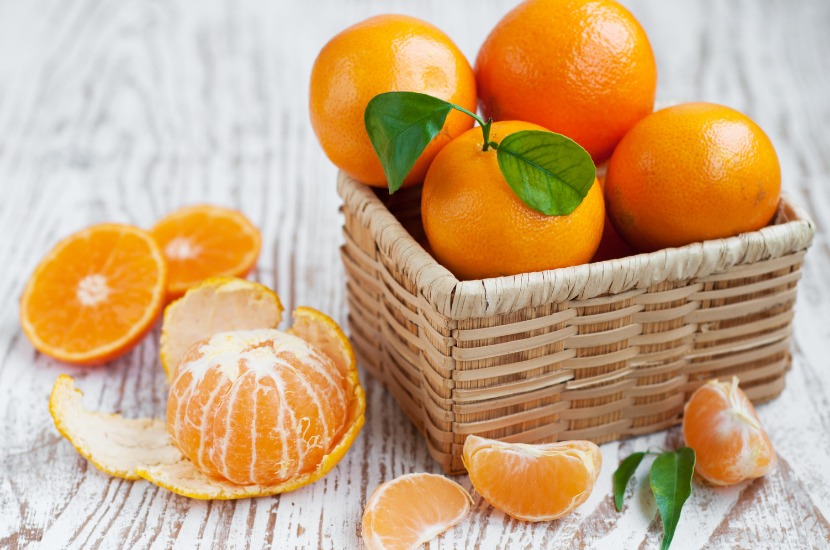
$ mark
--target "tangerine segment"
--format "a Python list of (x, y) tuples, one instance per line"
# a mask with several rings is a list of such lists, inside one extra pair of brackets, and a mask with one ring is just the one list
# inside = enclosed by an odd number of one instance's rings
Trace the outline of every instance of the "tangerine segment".
[(167, 273), (163, 255), (150, 234), (136, 227), (117, 224), (100, 224), (82, 230), (59, 242), (38, 265), (25, 287), (20, 304), (20, 320), (23, 331), (37, 350), (56, 359), (72, 363), (89, 365), (100, 364), (121, 356), (133, 348), (151, 327), (163, 305)]
[(168, 378), (168, 382), (172, 382), (176, 367), (184, 354), (195, 343), (220, 332), (261, 328), (275, 328), (281, 322), (283, 307), (277, 295), (265, 286), (258, 283), (231, 277), (210, 277), (199, 285), (188, 290), (184, 296), (165, 308), (160, 347), (161, 361)]
[(551, 520), (564, 516), (586, 501), (590, 495), (601, 468), (602, 459), (599, 448), (593, 443), (586, 441), (570, 441), (535, 445), (506, 443), (471, 435), (465, 441), (462, 458), (474, 487), (490, 504), (517, 519), (534, 522)]
[(372, 494), (365, 508), (362, 521), (362, 536), (368, 550), (413, 550), (462, 521), (470, 509), (472, 498), (466, 490), (456, 483), (439, 475), (424, 473), (413, 473), (404, 475), (379, 485)]
[(761, 425), (753, 405), (738, 386), (738, 377), (733, 377), (731, 384), (712, 379), (695, 391), (685, 406), (683, 424), (683, 431), (686, 444), (695, 450), (696, 458), (695, 469), (699, 475), (714, 485), (730, 485), (747, 479), (760, 477), (772, 471), (776, 465), (777, 457), (767, 434)]
[(256, 227), (241, 213), (235, 210), (208, 205), (197, 205), (179, 209), (161, 220), (150, 231), (163, 251), (169, 267), (168, 296), (173, 299), (180, 296), (207, 277), (217, 276), (244, 277), (254, 268), (261, 249), (261, 236)]
[[(130, 420), (115, 414), (103, 414), (85, 411), (81, 402), (82, 393), (74, 389), (74, 381), (68, 376), (58, 377), (50, 401), (50, 411), (58, 429), (76, 448), (83, 455), (102, 471), (129, 479), (144, 478), (159, 486), (188, 497), (202, 499), (231, 499), (271, 495), (293, 490), (313, 482), (322, 477), (340, 461), (350, 447), (364, 423), (365, 395), (357, 377), (356, 363), (352, 360), (347, 366), (348, 407), (346, 412), (345, 429), (335, 444), (312, 471), (273, 485), (247, 484), (241, 485), (205, 474), (180, 452), (169, 438), (164, 420), (147, 418)], [(338, 358), (354, 356), (348, 341), (334, 322), (319, 312), (305, 307), (296, 315), (311, 329), (302, 333), (325, 335), (324, 340), (327, 344), (339, 341), (342, 348), (331, 348)]]

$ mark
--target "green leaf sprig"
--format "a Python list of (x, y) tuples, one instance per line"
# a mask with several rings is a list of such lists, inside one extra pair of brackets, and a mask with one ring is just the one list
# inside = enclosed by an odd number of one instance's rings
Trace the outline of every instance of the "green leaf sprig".
[(650, 473), (650, 484), (660, 512), (664, 533), (660, 550), (668, 550), (673, 538), (679, 520), (682, 507), (691, 494), (691, 485), (695, 462), (695, 451), (689, 447), (684, 447), (674, 451), (666, 451), (658, 454), (650, 451), (633, 453), (623, 461), (613, 475), (616, 510), (621, 512), (626, 486), (645, 456), (649, 454), (657, 456), (652, 465)]
[(491, 119), (486, 122), (475, 114), (461, 107), (426, 94), (411, 92), (389, 92), (375, 96), (369, 103), (364, 113), (365, 127), (385, 173), (390, 193), (397, 191), (425, 148), (441, 131), (448, 115), (453, 108), (477, 120), (483, 132), (483, 151), (495, 149), (500, 170), (509, 186), (527, 206), (546, 215), (568, 215), (579, 206), (595, 181), (596, 168), (589, 154), (574, 141), (562, 135), (546, 131), (519, 131), (504, 138), (500, 144), (490, 140)]

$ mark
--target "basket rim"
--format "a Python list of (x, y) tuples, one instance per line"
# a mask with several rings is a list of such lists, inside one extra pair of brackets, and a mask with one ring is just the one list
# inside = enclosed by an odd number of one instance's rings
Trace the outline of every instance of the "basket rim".
[(544, 271), (486, 279), (460, 281), (432, 257), (408, 232), (368, 186), (339, 171), (337, 189), (346, 206), (370, 232), (380, 251), (409, 279), (415, 283), (425, 302), (438, 314), (456, 320), (486, 317), (514, 312), (520, 309), (576, 299), (584, 300), (649, 287), (665, 281), (677, 281), (706, 276), (727, 270), (735, 266), (769, 260), (807, 249), (811, 245), (816, 226), (806, 211), (787, 193), (782, 191), (779, 206), (773, 224), (759, 230), (724, 239), (711, 240), (618, 259)]

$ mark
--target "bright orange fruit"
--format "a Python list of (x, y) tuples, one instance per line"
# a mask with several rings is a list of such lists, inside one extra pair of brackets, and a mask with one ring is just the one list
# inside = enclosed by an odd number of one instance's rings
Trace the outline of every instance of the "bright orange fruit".
[(179, 209), (162, 219), (150, 231), (164, 253), (169, 268), (168, 289), (168, 299), (180, 297), (189, 289), (210, 276), (243, 277), (249, 273), (255, 265), (261, 249), (261, 236), (256, 227), (240, 212), (211, 205), (196, 205)]
[(470, 435), (465, 441), (462, 458), (475, 490), (491, 504), (514, 518), (532, 522), (552, 520), (568, 514), (588, 499), (601, 469), (602, 459), (599, 448), (593, 443), (586, 441), (568, 441), (535, 445), (506, 443)]
[[(374, 95), (392, 91), (408, 91), (428, 94), (459, 105), (475, 113), (476, 107), (475, 76), (471, 67), (456, 45), (439, 29), (419, 19), (402, 15), (379, 15), (368, 19), (343, 31), (326, 44), (318, 56), (312, 69), (309, 104), (312, 127), (324, 151), (330, 160), (351, 177), (372, 186), (385, 187), (387, 183), (380, 163), (369, 139), (364, 122), (364, 110)], [(473, 125), (473, 118), (454, 110), (447, 117), (443, 129), (426, 148), (404, 181), (404, 186), (422, 182), (431, 161), (442, 147)]]
[(25, 287), (20, 304), (20, 321), (23, 331), (37, 350), (56, 359), (72, 363), (90, 365), (103, 363), (123, 355), (135, 346), (156, 320), (164, 302), (167, 271), (161, 251), (150, 234), (133, 226), (114, 224), (100, 224), (80, 231), (59, 242), (38, 265)]
[(657, 73), (653, 53), (645, 32), (630, 12), (613, 0), (528, 0), (513, 9), (493, 29), (479, 51), (475, 67), (480, 104), (485, 115), (496, 120), (521, 120), (535, 123), (572, 139), (588, 150), (597, 165), (608, 159), (619, 141), (634, 124), (652, 111), (655, 97)]
[(745, 115), (727, 107), (706, 103), (687, 103), (657, 111), (639, 122), (618, 145), (608, 165), (605, 188), (606, 205), (610, 221), (623, 239), (640, 251), (650, 251), (708, 240), (729, 237), (764, 227), (775, 214), (779, 200), (781, 179), (779, 163), (773, 145), (761, 129)]
[[(477, 127), (467, 131), (442, 149), (433, 162), (424, 183), (421, 208), (423, 225), (434, 257), (460, 279), (476, 279), (539, 271), (582, 264), (590, 260), (599, 245), (605, 217), (602, 192), (598, 183), (594, 183), (584, 200), (571, 214), (564, 216), (547, 216), (528, 207), (507, 184), (500, 170), (495, 149), (483, 150), (483, 131)], [(510, 134), (523, 130), (545, 130), (539, 126), (524, 122), (500, 122), (492, 124), (490, 138), (497, 142)]]
[(337, 366), (329, 355), (297, 336), (272, 329), (258, 329), (220, 333), (194, 344), (179, 362), (168, 397), (167, 418), (168, 431), (175, 444), (200, 472), (241, 484), (275, 485), (314, 471), (340, 438), (347, 426), (349, 400), (348, 395), (347, 372)]
[(686, 444), (694, 450), (696, 455), (695, 471), (713, 485), (730, 485), (747, 479), (760, 477), (772, 471), (776, 465), (777, 457), (767, 434), (760, 423), (754, 407), (738, 385), (738, 377), (733, 377), (731, 384), (711, 380), (694, 392), (685, 406), (683, 422), (683, 431)]
[(365, 509), (362, 522), (362, 536), (368, 550), (413, 550), (462, 521), (469, 511), (472, 500), (466, 490), (456, 483), (442, 476), (424, 473), (415, 473), (401, 476), (378, 486), (370, 497)]

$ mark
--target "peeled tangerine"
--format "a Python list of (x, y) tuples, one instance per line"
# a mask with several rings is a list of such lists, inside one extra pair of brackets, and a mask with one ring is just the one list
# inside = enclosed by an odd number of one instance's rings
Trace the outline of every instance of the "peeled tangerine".
[(362, 523), (362, 537), (368, 550), (413, 550), (460, 522), (469, 512), (472, 501), (470, 494), (458, 484), (439, 475), (424, 473), (406, 474), (384, 483), (374, 490), (365, 508)]
[(598, 446), (588, 441), (570, 441), (534, 445), (526, 444), (513, 444), (471, 435), (465, 441), (462, 458), (475, 490), (492, 505), (514, 518), (533, 522), (553, 520), (568, 514), (588, 499), (601, 469), (602, 458)]
[(683, 431), (686, 444), (694, 450), (696, 455), (695, 472), (714, 485), (730, 485), (747, 479), (760, 477), (772, 471), (776, 465), (777, 457), (767, 434), (761, 425), (753, 405), (738, 386), (738, 377), (733, 377), (731, 384), (711, 380), (694, 392), (685, 407), (683, 423)]
[[(59, 431), (70, 440), (79, 452), (104, 472), (129, 479), (144, 478), (160, 486), (189, 497), (227, 499), (269, 495), (289, 491), (319, 479), (340, 461), (364, 423), (365, 397), (358, 379), (353, 349), (339, 327), (330, 318), (310, 308), (298, 308), (294, 313), (294, 326), (284, 333), (268, 327), (279, 323), (282, 309), (276, 295), (256, 283), (230, 278), (215, 278), (188, 292), (171, 315), (166, 315), (162, 334), (167, 334), (167, 359), (171, 359), (182, 344), (197, 338), (186, 350), (171, 373), (173, 380), (168, 399), (167, 419), (125, 419), (116, 414), (86, 412), (71, 377), (59, 376), (50, 398), (50, 410)], [(234, 318), (245, 327), (253, 317), (266, 325), (259, 329), (233, 330)], [(213, 323), (224, 326), (226, 331), (206, 336)], [(210, 317), (212, 323), (192, 325), (191, 321)]]

